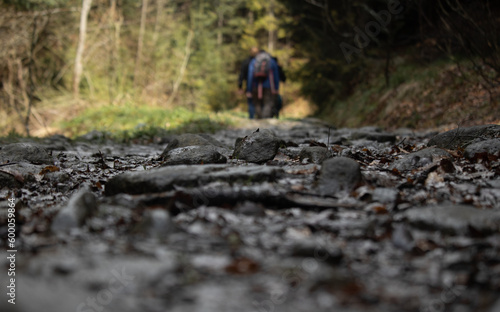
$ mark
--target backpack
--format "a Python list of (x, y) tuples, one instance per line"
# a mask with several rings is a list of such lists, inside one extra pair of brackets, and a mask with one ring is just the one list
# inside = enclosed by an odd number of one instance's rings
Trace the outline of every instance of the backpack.
[(265, 52), (259, 52), (255, 57), (254, 67), (254, 71), (253, 73), (254, 77), (259, 79), (260, 80), (266, 80), (268, 77), (271, 70), (271, 56), (269, 53)]

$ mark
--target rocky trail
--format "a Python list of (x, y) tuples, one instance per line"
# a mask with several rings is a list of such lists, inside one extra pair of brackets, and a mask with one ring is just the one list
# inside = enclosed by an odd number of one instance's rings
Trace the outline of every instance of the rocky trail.
[(91, 133), (77, 140), (57, 136), (36, 140), (25, 140), (0, 144), (0, 239), (2, 250), (0, 279), (4, 292), (0, 301), (0, 310), (12, 312), (197, 311), (203, 312), (240, 311), (270, 312), (287, 311), (407, 311), (500, 312), (500, 125), (488, 125), (456, 129), (445, 133), (419, 132), (403, 129), (388, 133), (374, 127), (358, 129), (336, 129), (311, 118), (300, 121), (255, 121), (242, 128), (223, 130), (213, 134), (188, 134), (155, 138), (152, 142), (122, 144), (108, 140), (102, 133)]

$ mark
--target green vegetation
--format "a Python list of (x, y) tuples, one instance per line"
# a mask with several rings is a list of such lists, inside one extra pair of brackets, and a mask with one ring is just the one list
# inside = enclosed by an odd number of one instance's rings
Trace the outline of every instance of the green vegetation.
[(230, 126), (234, 123), (234, 119), (239, 117), (237, 114), (228, 112), (224, 113), (193, 111), (180, 107), (168, 110), (156, 107), (140, 106), (134, 106), (130, 105), (125, 107), (108, 106), (104, 106), (97, 108), (89, 108), (71, 120), (62, 122), (60, 127), (66, 133), (74, 137), (80, 136), (90, 131), (97, 131), (106, 133), (110, 133), (112, 138), (126, 141), (130, 139), (141, 138), (150, 138), (167, 134), (186, 133), (199, 133), (203, 132), (212, 133)]
[[(0, 4), (0, 26), (8, 36), (0, 52), (0, 130), (4, 136), (11, 128), (19, 133), (34, 134), (55, 132), (74, 135), (95, 129), (111, 131), (129, 131), (138, 124), (145, 124), (148, 129), (171, 123), (176, 130), (216, 129), (221, 121), (216, 117), (204, 118), (204, 114), (212, 115), (246, 105), (245, 97), (237, 93), (237, 80), (241, 62), (248, 56), (250, 47), (256, 45), (267, 50), (280, 59), (280, 63), (287, 71), (294, 51), (282, 26), (289, 18), (285, 7), (277, 0), (227, 0), (193, 1), (143, 0), (139, 1), (91, 0), (10, 0)], [(82, 5), (90, 3), (87, 17)], [(81, 64), (82, 71), (79, 75), (75, 64)], [(83, 51), (79, 60), (77, 51)]]

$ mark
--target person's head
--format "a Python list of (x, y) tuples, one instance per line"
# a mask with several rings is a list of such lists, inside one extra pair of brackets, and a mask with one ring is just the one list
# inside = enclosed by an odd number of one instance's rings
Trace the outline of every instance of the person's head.
[(253, 58), (254, 57), (259, 53), (259, 51), (258, 47), (254, 46), (250, 49), (250, 54)]

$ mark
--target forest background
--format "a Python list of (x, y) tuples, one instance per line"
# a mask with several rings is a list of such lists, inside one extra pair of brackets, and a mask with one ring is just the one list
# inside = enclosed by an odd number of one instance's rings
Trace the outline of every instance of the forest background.
[(146, 135), (162, 131), (210, 131), (243, 121), (246, 116), (246, 101), (237, 89), (237, 78), (242, 60), (247, 57), (249, 48), (256, 45), (276, 56), (289, 76), (281, 91), (286, 101), (282, 116), (289, 119), (317, 115), (339, 127), (373, 125), (389, 128), (401, 127), (420, 128), (450, 127), (482, 123), (500, 123), (500, 2), (488, 0), (208, 0), (3, 0), (0, 5), (0, 135), (46, 135), (58, 133), (74, 137), (93, 130), (116, 132), (123, 136)]

